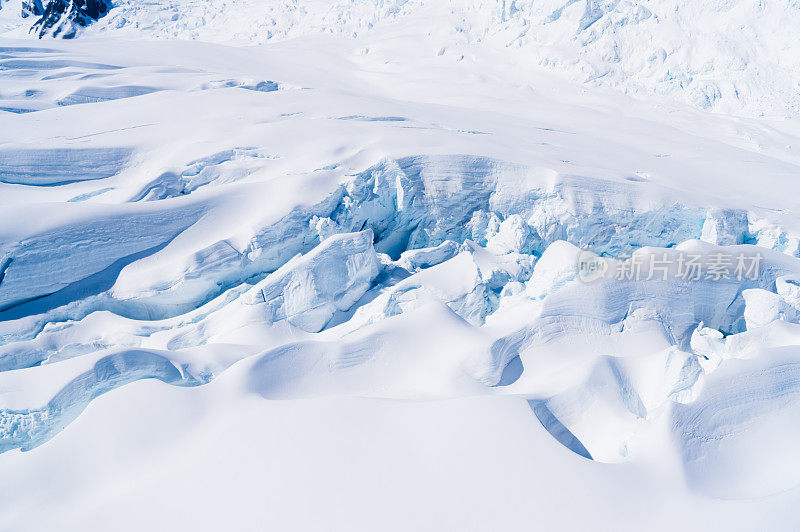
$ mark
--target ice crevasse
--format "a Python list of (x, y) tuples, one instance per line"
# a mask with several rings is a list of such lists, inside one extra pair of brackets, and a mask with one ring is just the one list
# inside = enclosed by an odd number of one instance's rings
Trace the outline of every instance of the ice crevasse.
[[(148, 377), (183, 386), (203, 385), (228, 372), (244, 386), (270, 399), (324, 395), (433, 398), (483, 394), (512, 394), (528, 400), (533, 414), (558, 441), (584, 457), (611, 462), (629, 459), (646, 430), (670, 416), (689, 477), (701, 463), (727, 472), (731, 457), (701, 442), (722, 433), (731, 442), (746, 436), (737, 428), (753, 402), (730, 398), (730, 422), (715, 423), (704, 394), (726, 394), (725, 387), (712, 387), (717, 372), (753, 358), (768, 372), (780, 371), (794, 355), (798, 336), (800, 274), (791, 235), (771, 240), (780, 229), (743, 211), (704, 209), (637, 196), (634, 186), (568, 177), (536, 188), (514, 188), (528, 169), (493, 159), (467, 156), (420, 156), (382, 161), (351, 177), (326, 197), (313, 201), (199, 249), (171, 245), (217, 207), (188, 197), (165, 218), (161, 200), (134, 203), (109, 223), (148, 233), (150, 239), (105, 257), (103, 232), (87, 232), (80, 219), (26, 238), (44, 248), (53, 243), (49, 233), (89, 235), (71, 254), (82, 249), (96, 259), (76, 262), (37, 300), (21, 297), (39, 262), (25, 258), (37, 247), (6, 248), (0, 296), (7, 298), (0, 361), (6, 370), (24, 371), (40, 364), (71, 364), (70, 378), (53, 379), (38, 398), (4, 397), (1, 413), (3, 449), (29, 449), (48, 440), (79, 414), (92, 398), (131, 381)], [(580, 256), (589, 250), (616, 266), (635, 255), (644, 258), (685, 253), (760, 253), (763, 257), (758, 277), (718, 282), (645, 279), (619, 280), (611, 276), (589, 283), (579, 277)], [(788, 416), (795, 397), (790, 372), (774, 399), (757, 399), (764, 410)], [(765, 493), (800, 480), (791, 477), (752, 484)], [(761, 350), (754, 347), (767, 330), (783, 344)], [(161, 265), (152, 259), (163, 252), (179, 253), (180, 260)], [(696, 489), (726, 495), (720, 484), (698, 482)], [(76, 282), (93, 290), (70, 293)], [(115, 274), (108, 266), (126, 257)], [(145, 231), (151, 218), (160, 232)], [(89, 354), (95, 365), (77, 364)]]

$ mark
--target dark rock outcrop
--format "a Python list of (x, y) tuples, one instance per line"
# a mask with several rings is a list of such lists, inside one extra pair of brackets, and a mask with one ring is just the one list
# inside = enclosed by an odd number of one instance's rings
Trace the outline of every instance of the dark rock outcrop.
[[(31, 30), (41, 38), (47, 35), (67, 39), (75, 37), (79, 28), (87, 26), (105, 15), (110, 8), (109, 0), (25, 0), (23, 4), (23, 16), (40, 16), (39, 20), (35, 22)], [(24, 15), (27, 9), (28, 15)]]
[(22, 4), (21, 15), (24, 19), (32, 16), (41, 17), (44, 12), (44, 8), (41, 0), (23, 0)]

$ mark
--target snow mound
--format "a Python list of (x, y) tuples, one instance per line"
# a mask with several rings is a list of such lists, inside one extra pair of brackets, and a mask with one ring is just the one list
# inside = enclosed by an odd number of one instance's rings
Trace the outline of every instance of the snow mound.
[[(673, 415), (673, 429), (682, 445), (683, 460), (688, 481), (696, 490), (715, 496), (729, 498), (751, 498), (777, 493), (800, 484), (799, 470), (795, 448), (798, 435), (795, 424), (790, 420), (796, 419), (800, 405), (800, 367), (796, 346), (766, 349), (753, 359), (731, 361), (705, 380), (703, 391), (696, 402), (676, 406)], [(773, 467), (775, 462), (781, 463), (781, 467)]]

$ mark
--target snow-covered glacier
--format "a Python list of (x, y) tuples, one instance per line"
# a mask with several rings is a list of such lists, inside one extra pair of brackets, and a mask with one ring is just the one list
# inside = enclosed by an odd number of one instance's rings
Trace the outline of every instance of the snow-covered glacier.
[(797, 530), (800, 468), (796, 455), (800, 393), (800, 125), (798, 121), (798, 4), (792, 1), (576, 0), (162, 1), (2, 0), (0, 15), (0, 530), (72, 530)]

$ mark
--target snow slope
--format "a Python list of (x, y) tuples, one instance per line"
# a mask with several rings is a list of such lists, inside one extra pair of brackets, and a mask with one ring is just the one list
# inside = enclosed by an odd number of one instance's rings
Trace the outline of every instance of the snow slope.
[[(716, 0), (708, 2), (685, 0), (450, 0), (441, 3), (418, 0), (386, 0), (354, 3), (347, 1), (301, 1), (263, 2), (251, 0), (157, 2), (158, 10), (151, 4), (124, 0), (90, 32), (109, 32), (133, 37), (188, 38), (213, 41), (262, 42), (318, 33), (352, 36), (380, 35), (398, 26), (424, 25), (434, 52), (470, 56), (470, 44), (477, 43), (501, 51), (524, 69), (552, 71), (571, 80), (615, 89), (643, 97), (664, 96), (705, 109), (751, 114), (794, 115), (800, 110), (798, 91), (800, 84), (800, 38), (795, 30), (800, 23), (800, 5), (794, 0)], [(426, 28), (431, 17), (440, 22), (435, 28)]]
[[(231, 1), (222, 6), (205, 2), (121, 3), (74, 41), (37, 40), (2, 6), (6, 32), (0, 39), (0, 483), (0, 530), (114, 529), (475, 530), (548, 528), (580, 530), (797, 529), (800, 469), (794, 454), (800, 370), (800, 199), (798, 187), (800, 131), (793, 104), (794, 33), (775, 31), (793, 20), (796, 7), (770, 2), (753, 18), (750, 4), (609, 3), (286, 3)], [(747, 278), (677, 279), (673, 269), (689, 256), (759, 257), (759, 268)], [(691, 83), (665, 85), (634, 65), (645, 35), (676, 43), (660, 67), (692, 77)], [(750, 55), (718, 35), (696, 46), (704, 20), (720, 30), (736, 20), (758, 30)], [(634, 261), (671, 264), (664, 276), (616, 277)], [(730, 89), (726, 55), (746, 59), (737, 96)], [(723, 94), (708, 107), (691, 96), (708, 82)], [(681, 55), (691, 49), (715, 59), (703, 67)], [(542, 61), (558, 48), (570, 61)], [(605, 57), (607, 47), (619, 48), (620, 62)], [(607, 75), (586, 76), (590, 62)]]

